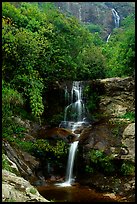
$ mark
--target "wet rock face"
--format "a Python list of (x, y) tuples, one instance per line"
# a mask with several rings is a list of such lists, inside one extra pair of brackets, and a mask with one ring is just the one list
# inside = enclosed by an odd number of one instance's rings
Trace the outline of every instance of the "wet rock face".
[(82, 148), (86, 150), (85, 152), (91, 149), (94, 149), (102, 151), (109, 155), (114, 153), (115, 156), (115, 152), (113, 152), (111, 148), (119, 146), (119, 148), (118, 152), (120, 152), (121, 138), (116, 136), (112, 134), (112, 130), (110, 125), (106, 122), (99, 122), (95, 124), (94, 124), (90, 127), (89, 128), (85, 128), (82, 132), (79, 139), (79, 145), (84, 147)]
[(39, 193), (36, 188), (35, 188), (27, 181), (21, 177), (18, 176), (6, 170), (2, 170), (2, 202), (49, 202), (49, 201), (42, 197)]
[(128, 119), (118, 118), (128, 112), (135, 112), (135, 83), (132, 77), (121, 78), (117, 77), (118, 78), (111, 78), (96, 80), (93, 82), (88, 82), (94, 89), (98, 89), (100, 100), (98, 106), (98, 113), (100, 117), (97, 122), (94, 122), (91, 126), (84, 129), (81, 133), (79, 140), (79, 145), (82, 146), (85, 151), (92, 149), (97, 149), (103, 151), (108, 154), (112, 154), (113, 157), (121, 159), (127, 159), (134, 162), (135, 152), (135, 123), (131, 123)]
[(134, 112), (135, 110), (135, 83), (134, 78), (128, 77), (124, 78), (120, 78), (116, 77), (118, 78), (110, 78), (99, 80), (96, 82), (101, 84), (99, 85), (103, 87), (103, 92), (100, 96), (99, 108), (99, 112), (109, 116), (110, 117), (115, 117), (120, 116), (126, 113), (127, 112)]
[(16, 164), (17, 167), (19, 171), (21, 176), (22, 176), (26, 179), (31, 180), (31, 179), (35, 179), (36, 175), (35, 176), (35, 171), (39, 166), (39, 161), (33, 156), (28, 153), (16, 148), (16, 147), (13, 148), (7, 141), (3, 141), (4, 150), (6, 151), (6, 154), (11, 161)]
[(128, 125), (125, 129), (122, 136), (122, 144), (124, 145), (124, 149), (125, 151), (128, 150), (128, 153), (124, 155), (122, 155), (122, 159), (129, 160), (135, 162), (135, 123), (132, 123)]

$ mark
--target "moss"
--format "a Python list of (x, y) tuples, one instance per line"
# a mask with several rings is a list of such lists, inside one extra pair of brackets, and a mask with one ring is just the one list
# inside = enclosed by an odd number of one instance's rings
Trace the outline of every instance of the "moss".
[(3, 202), (12, 202), (10, 203), (15, 202), (16, 202), (16, 200), (11, 198), (5, 198), (7, 199)]
[(2, 154), (2, 169), (4, 169), (11, 172), (17, 174), (15, 175), (19, 175), (19, 173), (16, 169), (12, 167), (10, 163), (7, 159), (5, 155), (6, 154)]
[(36, 189), (32, 188), (30, 188), (30, 193), (32, 194), (36, 194), (37, 193)]

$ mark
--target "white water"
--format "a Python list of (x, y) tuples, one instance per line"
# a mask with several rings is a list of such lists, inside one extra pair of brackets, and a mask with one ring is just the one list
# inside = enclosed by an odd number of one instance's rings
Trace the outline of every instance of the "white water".
[[(115, 28), (119, 28), (120, 17), (115, 9), (111, 9), (112, 13), (114, 18)], [(107, 38), (106, 41), (107, 43), (111, 35), (111, 33), (110, 33)]]
[(82, 15), (81, 10), (81, 6), (80, 4), (79, 11), (79, 21), (82, 21)]
[(115, 9), (112, 9), (112, 13), (114, 18), (115, 26), (115, 28), (118, 28), (119, 27), (120, 17)]
[[(74, 81), (76, 82), (73, 82), (71, 92), (71, 102), (65, 109), (64, 115), (64, 119), (63, 123), (67, 126), (65, 127), (71, 129), (73, 133), (74, 133), (75, 130), (80, 127), (85, 123), (86, 111), (85, 106), (82, 99), (82, 82), (78, 81)], [(78, 145), (78, 141), (74, 141), (70, 146), (68, 159), (66, 175), (66, 178), (64, 183), (59, 183), (55, 185), (64, 186), (71, 186), (74, 180), (73, 175), (73, 170), (75, 158), (76, 152)], [(75, 134), (78, 138), (80, 136), (79, 134)], [(75, 116), (72, 115), (75, 114)]]
[(108, 42), (109, 39), (111, 35), (111, 33), (110, 33), (107, 38), (106, 42)]

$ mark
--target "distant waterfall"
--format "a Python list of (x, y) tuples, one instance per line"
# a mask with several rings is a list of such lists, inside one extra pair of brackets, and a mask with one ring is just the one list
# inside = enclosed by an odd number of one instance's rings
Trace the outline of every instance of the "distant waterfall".
[[(114, 8), (112, 9), (111, 10), (114, 18), (115, 28), (119, 28), (120, 18), (120, 17), (115, 9)], [(111, 33), (110, 33), (107, 38), (106, 41), (107, 43), (111, 35)]]
[(112, 13), (114, 18), (115, 26), (115, 28), (118, 28), (119, 27), (120, 17), (115, 9), (112, 9)]
[(80, 4), (79, 11), (79, 21), (82, 21), (82, 15), (81, 10), (81, 6)]
[[(68, 91), (66, 86), (65, 92), (65, 96), (69, 97), (70, 101), (71, 100), (69, 105), (65, 108), (64, 115), (64, 121), (61, 122), (60, 127), (64, 127), (72, 130), (73, 134), (74, 132), (74, 131), (82, 126), (90, 125), (89, 124), (89, 123), (85, 121), (86, 117), (86, 112), (85, 105), (82, 98), (83, 94), (83, 89), (82, 82), (80, 81), (74, 81), (72, 85), (70, 96), (68, 96)], [(58, 184), (56, 185), (63, 186), (71, 186), (72, 183), (74, 179), (73, 178), (73, 169), (75, 158), (75, 156), (78, 144), (78, 141), (75, 141), (70, 145), (68, 161), (66, 175), (66, 181), (63, 183)], [(74, 134), (78, 137), (81, 135), (79, 134)]]
[(109, 39), (111, 35), (111, 33), (110, 33), (107, 38), (106, 42), (108, 42)]

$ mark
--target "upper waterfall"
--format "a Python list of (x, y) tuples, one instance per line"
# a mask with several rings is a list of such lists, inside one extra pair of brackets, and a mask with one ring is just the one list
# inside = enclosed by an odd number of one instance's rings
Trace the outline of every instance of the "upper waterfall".
[[(119, 28), (120, 18), (120, 17), (115, 9), (114, 8), (112, 9), (111, 10), (114, 18), (115, 28)], [(111, 35), (111, 33), (107, 36), (106, 41), (107, 43)]]
[(112, 12), (114, 19), (115, 24), (115, 28), (118, 28), (119, 27), (120, 17), (115, 9), (113, 7)]

